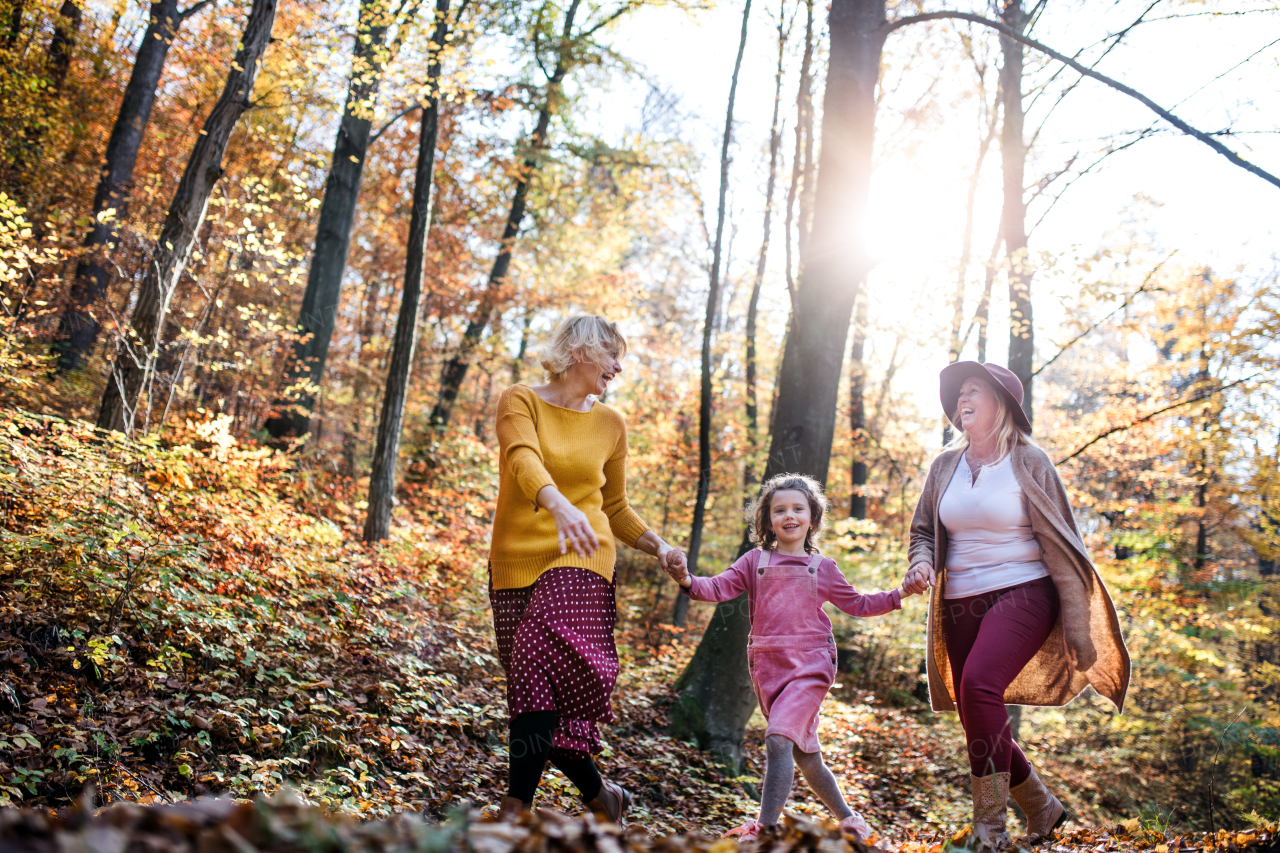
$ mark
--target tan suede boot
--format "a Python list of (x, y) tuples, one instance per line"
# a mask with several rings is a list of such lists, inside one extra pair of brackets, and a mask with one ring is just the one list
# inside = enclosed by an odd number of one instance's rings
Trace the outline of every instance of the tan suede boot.
[(1060, 802), (1047, 788), (1032, 768), (1030, 776), (1017, 786), (1010, 789), (1010, 794), (1027, 817), (1027, 841), (1034, 841), (1045, 838), (1065, 822), (1067, 817), (1065, 809)]
[(973, 826), (974, 840), (988, 849), (998, 851), (1013, 845), (1007, 830), (1007, 822), (1010, 773), (1001, 772), (981, 777), (971, 776), (974, 811)]
[(597, 815), (599, 819), (615, 823), (622, 827), (624, 816), (632, 801), (631, 794), (625, 789), (618, 785), (608, 781), (603, 781), (600, 791), (594, 799), (585, 804), (588, 809)]

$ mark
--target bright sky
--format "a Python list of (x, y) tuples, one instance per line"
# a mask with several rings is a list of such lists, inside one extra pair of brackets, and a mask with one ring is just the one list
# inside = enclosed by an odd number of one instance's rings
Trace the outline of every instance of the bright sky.
[[(1230, 163), (1202, 143), (1171, 130), (1141, 103), (1087, 80), (1065, 100), (1045, 126), (1026, 174), (1029, 185), (1078, 154), (1082, 163), (1095, 159), (1108, 137), (1156, 125), (1165, 131), (1113, 157), (1073, 186), (1031, 238), (1031, 251), (1067, 255), (1092, 253), (1139, 193), (1157, 202), (1148, 226), (1160, 245), (1187, 263), (1209, 263), (1218, 271), (1258, 276), (1274, 268), (1280, 189)], [(909, 318), (916, 326), (940, 330), (931, 348), (917, 352), (900, 374), (900, 387), (919, 388), (925, 412), (935, 408), (936, 371), (945, 361), (944, 329), (963, 229), (964, 199), (980, 136), (975, 101), (964, 99), (977, 77), (960, 52), (953, 24), (902, 29), (890, 37), (882, 83), (896, 81), (881, 101), (880, 139), (893, 137), (902, 115), (932, 83), (936, 103), (920, 128), (897, 138), (909, 142), (882, 153), (874, 184), (873, 241), (882, 260), (871, 280), (873, 345), (885, 352), (892, 343), (891, 324)], [(1189, 18), (1144, 23), (1104, 59), (1098, 70), (1134, 87), (1201, 130), (1265, 131), (1224, 139), (1227, 145), (1272, 173), (1280, 173), (1280, 136), (1274, 116), (1280, 115), (1280, 13), (1212, 17), (1205, 12), (1227, 6), (1162, 3), (1148, 16), (1197, 15)], [(692, 20), (674, 9), (644, 10), (623, 31), (622, 52), (645, 65), (653, 83), (676, 97), (688, 116), (681, 133), (696, 143), (703, 160), (704, 196), (713, 204), (726, 99), (741, 20), (741, 2), (726, 2)], [(769, 115), (772, 104), (777, 2), (754, 0), (749, 41), (738, 96), (733, 195), (738, 232), (731, 274), (744, 275), (758, 245)], [(1095, 2), (1058, 8), (1052, 5), (1032, 35), (1068, 55), (1131, 23), (1151, 1)], [(999, 146), (989, 154), (978, 210), (974, 254), (986, 256), (999, 215)], [(1044, 278), (1035, 292), (1041, 353), (1052, 353), (1062, 315), (1054, 296), (1075, 286), (1070, 277)], [(1004, 362), (1007, 334), (1007, 309), (997, 293), (988, 360)], [(612, 100), (604, 121), (635, 124), (642, 91)], [(771, 263), (772, 323), (781, 328), (785, 301), (780, 268)], [(793, 57), (784, 86), (784, 115), (794, 105), (797, 63)], [(991, 86), (999, 55), (996, 35), (975, 32), (992, 63)], [(969, 313), (981, 287), (976, 271), (970, 275)], [(1029, 84), (1048, 78), (1051, 67), (1029, 70)], [(774, 233), (772, 260), (781, 259), (781, 229)], [(1043, 200), (1030, 209), (1029, 224), (1044, 212)], [(1249, 63), (1213, 81), (1256, 51)], [(1034, 112), (1028, 119), (1028, 135), (1038, 122)], [(1231, 9), (1263, 8), (1240, 3)], [(793, 38), (803, 35), (799, 20)]]

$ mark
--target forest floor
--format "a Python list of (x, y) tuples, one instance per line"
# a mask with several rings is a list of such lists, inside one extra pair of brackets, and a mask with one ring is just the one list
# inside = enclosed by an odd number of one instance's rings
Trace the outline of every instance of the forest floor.
[[(409, 812), (437, 822), (467, 806), (478, 816), (497, 802), (505, 777), (503, 676), (494, 654), (482, 577), (491, 480), (480, 446), (461, 438), (408, 467), (397, 540), (378, 548), (362, 545), (355, 485), (335, 475), (322, 476), (282, 454), (237, 446), (219, 419), (188, 425), (164, 445), (96, 434), (88, 426), (8, 410), (0, 413), (0, 803), (47, 808), (66, 817), (88, 785), (98, 806), (122, 802), (163, 805), (217, 793), (245, 799), (290, 787), (298, 797), (260, 806), (286, 822), (304, 820), (301, 801), (350, 818), (381, 819)], [(653, 619), (658, 605), (649, 588), (620, 592), (620, 677), (601, 770), (636, 794), (632, 832), (656, 836), (691, 832), (713, 837), (753, 815), (763, 723), (758, 714), (749, 728), (745, 775), (733, 780), (694, 747), (666, 735), (673, 682), (696, 645), (701, 625), (678, 630)], [(821, 735), (826, 754), (850, 801), (869, 818), (881, 848), (937, 853), (967, 819), (968, 779), (956, 720), (839, 684), (826, 705)], [(1040, 771), (1080, 819), (1056, 849), (1241, 849), (1270, 845), (1275, 827), (1177, 840), (1176, 828), (1110, 813), (1106, 790), (1127, 768), (1108, 778), (1092, 772), (1096, 765), (1048, 734), (1033, 743)], [(573, 814), (582, 811), (567, 781), (553, 769), (544, 782), (537, 806)], [(801, 822), (792, 827), (787, 844), (815, 849), (822, 830)], [(798, 783), (792, 813), (820, 818), (823, 810)], [(502, 853), (521, 839), (506, 836), (470, 845), (483, 853)], [(0, 834), (40, 832), (16, 819), (3, 819)], [(442, 477), (442, 458), (472, 473)], [(250, 820), (205, 810), (203, 821)]]

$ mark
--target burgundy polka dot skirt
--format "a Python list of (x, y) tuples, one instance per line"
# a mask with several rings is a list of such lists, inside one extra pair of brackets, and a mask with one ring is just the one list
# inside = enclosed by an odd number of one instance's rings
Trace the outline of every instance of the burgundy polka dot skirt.
[(614, 583), (582, 567), (555, 567), (543, 573), (533, 585), (516, 589), (490, 590), (499, 659), (506, 672), (509, 717), (514, 718), (524, 712), (554, 710), (560, 715), (553, 737), (553, 753), (570, 758), (581, 758), (602, 750), (597, 725), (615, 720), (610, 703), (619, 668), (615, 639), (616, 604)]

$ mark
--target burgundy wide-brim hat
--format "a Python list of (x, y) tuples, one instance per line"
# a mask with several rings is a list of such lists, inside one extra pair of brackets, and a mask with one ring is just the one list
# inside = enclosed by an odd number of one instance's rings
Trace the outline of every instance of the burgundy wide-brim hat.
[(966, 379), (977, 377), (987, 380), (1000, 393), (1004, 396), (1019, 430), (1030, 435), (1032, 431), (1031, 424), (1022, 408), (1024, 390), (1021, 381), (1008, 369), (997, 364), (972, 361), (963, 361), (950, 364), (940, 372), (940, 398), (945, 416), (958, 430), (961, 426), (958, 409), (958, 400), (961, 388)]

